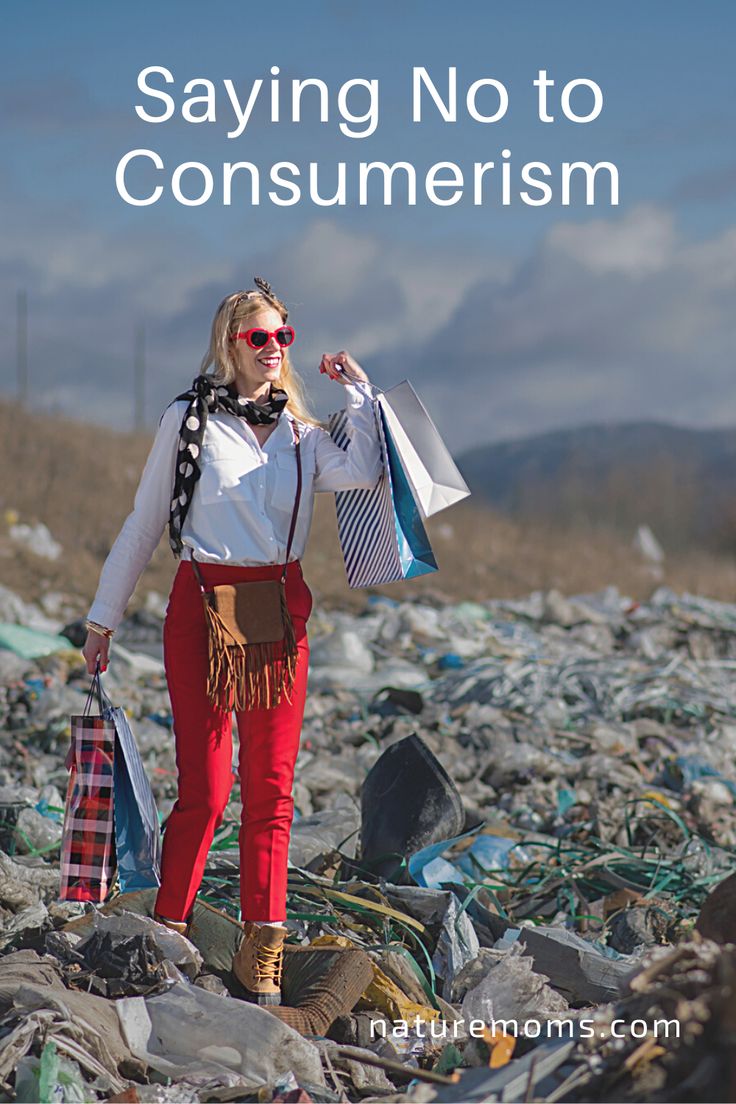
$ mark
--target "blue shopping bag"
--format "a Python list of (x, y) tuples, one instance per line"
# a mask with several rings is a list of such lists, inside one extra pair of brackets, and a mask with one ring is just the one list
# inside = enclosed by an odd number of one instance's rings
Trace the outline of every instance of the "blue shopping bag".
[(113, 794), (114, 837), (120, 892), (124, 892), (160, 886), (161, 840), (160, 824), (155, 800), (130, 724), (123, 708), (114, 706), (102, 687), (98, 665), (93, 684), (97, 686), (101, 718), (107, 726), (114, 729)]
[(116, 736), (114, 770), (114, 808), (116, 848), (120, 891), (124, 892), (160, 886), (161, 837), (157, 806), (134, 737), (124, 710), (110, 705), (105, 715), (114, 722)]
[[(335, 496), (339, 539), (345, 563), (349, 587), (354, 588), (380, 585), (394, 581), (421, 576), (439, 570), (398, 451), (396, 441), (379, 403), (373, 402), (384, 463), (383, 473), (374, 488), (335, 492)], [(346, 412), (339, 410), (328, 419), (328, 429), (335, 443), (345, 450), (349, 447)]]

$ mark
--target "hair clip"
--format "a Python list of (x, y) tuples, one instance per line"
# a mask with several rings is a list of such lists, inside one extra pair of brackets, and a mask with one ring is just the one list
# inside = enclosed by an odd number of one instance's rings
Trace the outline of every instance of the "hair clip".
[(282, 314), (282, 318), (284, 323), (288, 317), (288, 312), (285, 306), (274, 292), (269, 282), (259, 276), (254, 276), (254, 282), (259, 290), (259, 293), (271, 301), (276, 309)]
[[(230, 301), (228, 309), (230, 315), (232, 316), (241, 304), (241, 303), (254, 297), (259, 293), (249, 290), (236, 295), (238, 296)], [(224, 302), (227, 303), (227, 298)]]
[(269, 282), (258, 276), (254, 276), (254, 282), (261, 292), (269, 298), (275, 298), (272, 288)]
[(258, 290), (250, 289), (244, 292), (239, 293), (235, 299), (231, 301), (230, 308), (231, 315), (242, 302), (255, 297), (263, 296), (270, 300), (278, 310), (282, 312), (284, 321), (288, 316), (288, 312), (284, 313), (285, 308), (274, 292), (269, 282), (258, 276), (254, 276), (254, 281)]

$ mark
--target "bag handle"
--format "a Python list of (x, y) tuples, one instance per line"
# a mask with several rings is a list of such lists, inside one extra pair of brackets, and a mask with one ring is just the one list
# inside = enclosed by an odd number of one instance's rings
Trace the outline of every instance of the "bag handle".
[[(96, 667), (83, 711), (82, 716), (88, 715), (96, 690), (100, 717), (104, 717), (104, 710), (113, 708), (112, 703), (102, 688), (100, 674), (100, 662), (98, 657)], [(72, 738), (64, 763), (67, 772), (71, 770), (75, 760), (76, 741)]]
[[(295, 447), (295, 456), (297, 467), (297, 485), (295, 499), (287, 541), (286, 552), (284, 567), (280, 580), (281, 584), (286, 582), (287, 570), (301, 496), (302, 484), (302, 470), (300, 448), (300, 438), (299, 429), (296, 421), (291, 422)], [(205, 593), (205, 586), (203, 577), (194, 555), (194, 551), (190, 550), (191, 563), (201, 591)]]
[(100, 717), (103, 713), (103, 694), (100, 676), (100, 661), (98, 656), (96, 663), (96, 669), (92, 679), (85, 705), (83, 711), (84, 716), (88, 715), (92, 702), (93, 697), (96, 690)]
[(352, 377), (348, 371), (341, 365), (336, 365), (336, 370), (346, 378), (348, 383), (355, 384), (359, 383), (370, 388), (374, 392), (382, 394), (386, 391), (370, 381), (364, 380), (356, 377)]

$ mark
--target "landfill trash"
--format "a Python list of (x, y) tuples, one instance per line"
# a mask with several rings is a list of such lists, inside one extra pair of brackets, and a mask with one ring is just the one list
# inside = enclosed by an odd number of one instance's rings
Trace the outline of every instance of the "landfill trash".
[(548, 976), (551, 983), (569, 1000), (578, 1004), (588, 1004), (599, 1003), (617, 996), (624, 980), (630, 973), (634, 964), (629, 956), (609, 957), (595, 946), (574, 932), (541, 926), (521, 928), (518, 937), (533, 960), (535, 970)]
[(384, 972), (378, 964), (374, 964), (372, 979), (365, 986), (362, 995), (363, 1006), (379, 1013), (393, 1021), (400, 1020), (412, 1021), (416, 1018), (424, 1022), (430, 1022), (438, 1019), (440, 1011), (427, 1005), (422, 993), (419, 999), (412, 1000), (405, 991), (406, 981), (402, 977), (403, 987)]
[(633, 544), (636, 550), (640, 552), (645, 558), (655, 564), (661, 564), (664, 559), (664, 553), (661, 546), (657, 540), (649, 526), (643, 525), (638, 528), (634, 538)]
[[(52, 936), (69, 942), (54, 944), (60, 956), (70, 961), (83, 957), (86, 947), (97, 936), (113, 935), (126, 942), (131, 936), (148, 936), (159, 946), (160, 954), (186, 978), (219, 995), (242, 996), (242, 991), (229, 966), (242, 936), (242, 926), (227, 915), (199, 901), (195, 903), (189, 939), (150, 919), (157, 891), (148, 889), (118, 895), (102, 906), (100, 911), (72, 920)], [(349, 944), (345, 946), (330, 937), (325, 944), (318, 939), (305, 947), (286, 945), (282, 984), (282, 1005), (266, 1009), (287, 1024), (307, 1034), (324, 1033), (338, 1016), (349, 1014), (369, 982), (372, 972), (365, 952)], [(150, 963), (148, 977), (152, 986), (163, 980), (155, 971), (157, 963)], [(122, 972), (113, 969), (112, 976), (118, 980)], [(47, 936), (47, 949), (53, 948)]]
[(91, 913), (93, 931), (76, 946), (77, 952), (84, 953), (87, 946), (96, 936), (110, 936), (127, 938), (144, 936), (151, 939), (158, 947), (162, 958), (171, 961), (189, 980), (194, 980), (200, 972), (203, 962), (202, 955), (190, 940), (150, 918), (126, 911), (108, 915), (98, 912)]
[(25, 807), (19, 811), (16, 823), (19, 852), (48, 852), (57, 848), (60, 844), (62, 831), (62, 827), (58, 820), (43, 814), (36, 808)]
[(90, 993), (73, 992), (65, 987), (58, 966), (50, 956), (39, 956), (34, 950), (23, 950), (0, 957), (0, 1010), (5, 1033), (0, 1040), (0, 1078), (5, 1084), (21, 1058), (34, 1052), (41, 1059), (43, 1047), (52, 1039), (64, 1057), (73, 1059), (87, 1079), (104, 1091), (121, 1091), (127, 1083), (120, 1070), (140, 1074), (142, 1068), (135, 1061), (121, 1034), (114, 1003)]
[(9, 527), (8, 533), (11, 539), (16, 543), (26, 546), (37, 555), (53, 561), (57, 560), (63, 551), (61, 544), (54, 539), (46, 525), (42, 523), (31, 525), (23, 523), (17, 523)]
[(731, 874), (715, 887), (704, 902), (695, 924), (695, 929), (705, 938), (721, 944), (736, 943), (736, 874)]
[(305, 868), (319, 858), (333, 854), (338, 850), (349, 856), (354, 855), (360, 824), (359, 810), (354, 803), (347, 803), (337, 808), (328, 809), (299, 818), (293, 823), (289, 847), (289, 864), (294, 867)]
[(363, 783), (361, 803), (361, 863), (363, 867), (394, 880), (409, 855), (435, 841), (458, 835), (466, 819), (459, 792), (442, 765), (419, 736), (412, 734), (391, 745), (371, 768)]
[[(495, 1020), (514, 1020), (520, 1022), (537, 1017), (551, 1017), (565, 1012), (569, 1005), (562, 995), (551, 988), (544, 974), (530, 957), (522, 953), (523, 947), (519, 942), (505, 951), (497, 952), (484, 948), (456, 977), (453, 992), (453, 999), (462, 1001), (462, 1013), (466, 1022), (476, 1019), (491, 1023)], [(467, 989), (467, 981), (477, 977)]]
[(2, 623), (0, 627), (0, 648), (9, 650), (24, 659), (32, 659), (48, 655), (55, 652), (69, 651), (72, 645), (66, 637), (49, 633), (42, 630), (29, 628), (21, 625)]
[(18, 1061), (15, 1072), (15, 1098), (19, 1101), (35, 1101), (58, 1100), (83, 1102), (90, 1099), (81, 1069), (77, 1062), (63, 1057), (59, 1054), (57, 1045), (52, 1038), (44, 1046), (40, 1057), (26, 1055)]
[(154, 938), (146, 932), (115, 942), (112, 933), (97, 932), (83, 944), (71, 950), (70, 956), (74, 956), (73, 971), (67, 978), (67, 982), (71, 987), (82, 988), (87, 992), (94, 992), (101, 996), (112, 998), (131, 995), (146, 994), (165, 984), (172, 976)]
[(371, 711), (386, 716), (401, 714), (421, 714), (423, 707), (423, 698), (417, 691), (392, 687), (386, 687), (377, 694), (371, 703)]
[[(59, 830), (71, 714), (82, 712), (89, 679), (74, 636), (84, 610), (58, 591), (37, 607), (0, 588), (0, 617), (9, 627), (65, 637), (60, 651), (29, 655), (0, 647), (0, 716), (6, 736), (0, 748), (0, 1080), (8, 1097), (194, 1101), (256, 1097), (277, 1100), (649, 1100), (732, 1098), (730, 1006), (736, 998), (732, 878), (736, 863), (736, 605), (660, 588), (638, 604), (613, 588), (580, 596), (548, 591), (495, 602), (402, 602), (374, 595), (361, 615), (318, 609), (309, 625), (314, 661), (297, 766), (288, 887), (283, 1006), (263, 1010), (244, 1001), (229, 967), (241, 936), (238, 839), (242, 805), (238, 779), (209, 853), (189, 941), (152, 920), (156, 888), (113, 894), (101, 906), (59, 901)], [(162, 598), (122, 621), (105, 678), (113, 697), (123, 701), (163, 823), (176, 797), (177, 770), (170, 707), (161, 657)], [(657, 1022), (678, 1022), (680, 1037), (656, 1037)], [(338, 662), (348, 644), (361, 670)]]
[(22, 625), (27, 628), (53, 634), (61, 633), (62, 624), (55, 615), (47, 610), (44, 604), (40, 606), (25, 601), (7, 587), (0, 585), (0, 622)]
[(435, 948), (432, 959), (433, 975), (440, 979), (441, 995), (446, 998), (451, 994), (454, 980), (465, 964), (475, 958), (479, 950), (478, 938), (467, 912), (462, 910), (456, 895), (451, 892), (418, 887), (386, 885), (386, 895), (390, 901), (404, 908), (413, 916), (419, 918), (426, 927), (433, 928), (436, 933), (434, 940)]
[(312, 1044), (263, 1008), (245, 1001), (230, 1001), (195, 986), (176, 983), (166, 992), (148, 998), (140, 997), (124, 998), (114, 1003), (124, 1036), (133, 1054), (160, 1073), (203, 1086), (217, 1079), (219, 1084), (252, 1090), (271, 1084), (282, 1074), (290, 1072), (317, 1085), (324, 1084), (319, 1055)]

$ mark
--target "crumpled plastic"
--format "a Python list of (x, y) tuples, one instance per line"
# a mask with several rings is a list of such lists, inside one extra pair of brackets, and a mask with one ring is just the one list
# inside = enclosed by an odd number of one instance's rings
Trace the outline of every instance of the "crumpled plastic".
[(115, 1005), (123, 1033), (132, 1052), (161, 1073), (189, 1083), (237, 1086), (253, 1091), (272, 1083), (280, 1076), (292, 1070), (298, 1079), (325, 1086), (319, 1054), (313, 1045), (264, 1009), (244, 1001), (227, 1001), (196, 986), (177, 982), (168, 992), (150, 997), (121, 998)]

